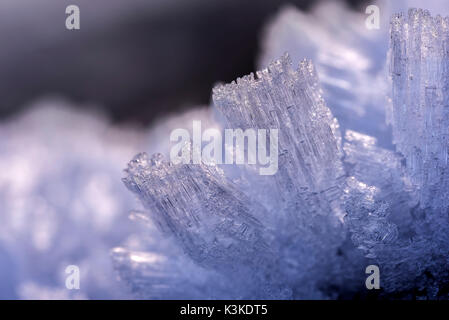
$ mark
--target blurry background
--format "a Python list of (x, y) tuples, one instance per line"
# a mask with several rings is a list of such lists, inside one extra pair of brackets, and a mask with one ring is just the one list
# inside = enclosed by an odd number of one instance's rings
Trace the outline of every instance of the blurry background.
[[(81, 106), (88, 103), (104, 109), (115, 122), (131, 121), (146, 125), (166, 111), (177, 111), (190, 106), (209, 103), (211, 89), (217, 81), (227, 82), (255, 70), (261, 34), (264, 23), (277, 13), (280, 6), (290, 3), (303, 10), (307, 10), (318, 1), (306, 0), (264, 0), (254, 1), (232, 0), (22, 0), (0, 0), (0, 36), (1, 40), (0, 61), (0, 120), (26, 107), (32, 101), (45, 95), (57, 94)], [(65, 9), (70, 3), (80, 6), (81, 29), (69, 31), (65, 27)], [(366, 0), (340, 0), (363, 13)]]

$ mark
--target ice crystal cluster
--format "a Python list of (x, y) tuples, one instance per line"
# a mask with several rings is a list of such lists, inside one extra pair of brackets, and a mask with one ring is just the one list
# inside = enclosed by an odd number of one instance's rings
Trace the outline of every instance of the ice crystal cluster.
[[(413, 298), (449, 299), (449, 100), (449, 18), (433, 17), (426, 11), (414, 9), (392, 17), (388, 36), (386, 24), (376, 31), (364, 29), (365, 15), (350, 11), (332, 2), (325, 2), (306, 14), (292, 7), (284, 8), (266, 29), (259, 61), (260, 71), (227, 84), (216, 85), (212, 93), (212, 107), (162, 119), (148, 131), (111, 124), (99, 114), (76, 112), (62, 99), (45, 99), (35, 103), (31, 110), (0, 124), (0, 298), (64, 299), (89, 298), (195, 299), (276, 298), (280, 299)], [(278, 171), (273, 175), (259, 176), (260, 165), (171, 164), (168, 158), (170, 132), (174, 129), (188, 127), (192, 120), (201, 120), (204, 129), (278, 129)], [(81, 290), (65, 289), (65, 267), (73, 264), (80, 267)], [(367, 290), (365, 269), (372, 264), (380, 266), (380, 290)], [(154, 155), (139, 154), (128, 164), (122, 184), (120, 178), (124, 163), (142, 149)], [(442, 11), (441, 3), (428, 0), (424, 5)], [(396, 10), (404, 1), (388, 1)], [(379, 1), (383, 18), (389, 12)]]
[[(433, 17), (427, 11), (411, 9), (407, 15), (395, 15), (391, 22), (389, 64), (391, 87), (388, 120), (392, 127), (395, 150), (379, 147), (376, 138), (347, 128), (342, 138), (338, 121), (327, 106), (316, 72), (311, 61), (304, 60), (295, 68), (286, 54), (261, 71), (214, 88), (212, 96), (213, 106), (224, 128), (279, 129), (279, 170), (274, 176), (258, 176), (253, 164), (229, 167), (221, 165), (172, 164), (160, 155), (139, 154), (129, 163), (123, 182), (142, 202), (144, 209), (138, 216), (143, 220), (151, 220), (166, 237), (164, 241), (179, 249), (179, 257), (166, 257), (165, 265), (176, 270), (170, 278), (166, 272), (151, 272), (158, 260), (154, 252), (142, 252), (131, 262), (134, 253), (124, 248), (116, 248), (114, 255), (118, 271), (138, 295), (149, 297), (176, 297), (229, 298), (341, 298), (365, 292), (364, 271), (369, 264), (379, 265), (381, 274), (381, 296), (404, 298), (447, 298), (449, 254), (449, 176), (448, 153), (449, 115), (448, 87), (449, 81), (449, 18)], [(185, 261), (187, 273), (183, 275), (178, 261)], [(205, 275), (195, 280), (198, 272)], [(182, 284), (183, 276), (189, 285)]]
[[(334, 256), (344, 239), (340, 219), (342, 210), (340, 199), (342, 191), (339, 187), (343, 173), (338, 125), (320, 95), (316, 76), (311, 63), (306, 61), (296, 70), (292, 68), (290, 60), (285, 56), (257, 75), (257, 80), (252, 74), (227, 85), (216, 87), (213, 94), (214, 105), (226, 120), (228, 126), (246, 129), (259, 127), (280, 129), (279, 146), (279, 172), (271, 178), (256, 178), (251, 173), (251, 168), (242, 168), (237, 182), (227, 177), (222, 170), (214, 166), (189, 164), (172, 165), (157, 154), (150, 158), (145, 154), (138, 155), (129, 165), (124, 181), (128, 188), (137, 194), (156, 223), (166, 233), (173, 235), (191, 258), (205, 268), (210, 268), (232, 278), (236, 285), (245, 284), (240, 296), (248, 298), (255, 297), (291, 298), (295, 291), (313, 292), (314, 280), (329, 276), (332, 271), (331, 265), (324, 263), (327, 256)], [(258, 186), (247, 196), (238, 186), (256, 182)], [(293, 281), (300, 281), (305, 288), (297, 288), (288, 284)], [(272, 194), (260, 194), (261, 189)], [(312, 137), (307, 132), (316, 132)]]

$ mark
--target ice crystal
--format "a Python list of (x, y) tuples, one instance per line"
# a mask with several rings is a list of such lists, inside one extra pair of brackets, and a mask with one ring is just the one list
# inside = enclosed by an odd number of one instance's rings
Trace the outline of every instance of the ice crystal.
[(374, 138), (347, 131), (345, 149), (348, 174), (353, 176), (348, 177), (345, 202), (347, 214), (345, 218), (355, 244), (382, 267), (383, 287), (386, 292), (394, 293), (399, 297), (445, 298), (448, 275), (447, 269), (449, 246), (447, 169), (448, 135), (447, 84), (448, 80), (447, 57), (447, 18), (431, 17), (427, 11), (411, 9), (406, 17), (401, 14), (393, 16), (391, 24), (390, 68), (392, 80), (392, 102), (388, 111), (388, 120), (392, 125), (397, 153), (377, 147)]
[[(160, 154), (155, 154), (150, 160), (146, 154), (140, 154), (128, 164), (127, 175), (124, 181), (128, 188), (140, 195), (147, 210), (151, 213), (158, 226), (165, 232), (172, 232), (178, 239), (188, 254), (195, 260), (205, 265), (217, 268), (226, 267), (232, 268), (236, 263), (258, 263), (258, 261), (250, 261), (257, 252), (266, 252), (266, 241), (262, 237), (262, 226), (255, 216), (256, 210), (258, 215), (263, 216), (263, 208), (252, 205), (247, 197), (241, 193), (213, 166), (182, 165), (178, 166), (165, 162)], [(212, 203), (210, 199), (221, 199)]]
[(273, 291), (275, 277), (271, 280), (266, 277), (266, 269), (275, 264), (274, 253), (269, 247), (270, 233), (259, 219), (263, 219), (266, 213), (264, 208), (254, 203), (244, 194), (214, 166), (200, 165), (174, 165), (164, 160), (161, 154), (155, 154), (150, 158), (145, 154), (139, 154), (129, 163), (124, 180), (127, 187), (138, 195), (161, 231), (174, 236), (185, 252), (198, 264), (207, 268), (234, 275), (234, 280), (241, 284), (246, 282), (248, 287), (254, 282)]
[[(342, 224), (341, 181), (344, 177), (341, 146), (338, 124), (321, 98), (319, 85), (312, 65), (308, 60), (301, 63), (298, 69), (293, 69), (289, 57), (285, 56), (257, 74), (257, 79), (252, 75), (239, 79), (234, 83), (216, 87), (213, 92), (214, 105), (224, 118), (226, 127), (247, 129), (252, 128), (281, 129), (279, 137), (280, 161), (279, 172), (273, 176), (251, 177), (251, 168), (241, 168), (241, 177), (236, 182), (225, 175), (225, 171), (217, 167), (203, 164), (173, 164), (163, 160), (162, 156), (157, 154), (150, 158), (145, 154), (140, 154), (130, 162), (124, 180), (127, 187), (139, 196), (147, 211), (162, 231), (173, 236), (188, 255), (200, 266), (215, 271), (236, 282), (246, 284), (238, 295), (244, 297), (282, 298), (301, 297), (324, 297), (316, 281), (331, 276), (332, 270), (329, 260), (338, 263), (337, 251), (345, 239)], [(270, 200), (274, 205), (260, 199), (262, 190), (271, 190)], [(243, 191), (245, 182), (249, 183), (255, 178), (259, 184)]]
[[(374, 32), (364, 27), (366, 16), (360, 12), (349, 10), (339, 3), (330, 1), (325, 1), (318, 4), (306, 13), (299, 10), (292, 6), (285, 6), (279, 12), (269, 23), (265, 29), (259, 61), (259, 66), (263, 67), (287, 51), (296, 65), (305, 58), (313, 60), (323, 88), (323, 96), (332, 112), (338, 120), (342, 130), (350, 129), (376, 137), (381, 145), (390, 147), (391, 143), (387, 126), (384, 122), (385, 114), (385, 95), (386, 79), (384, 70), (385, 60), (385, 51), (387, 47), (387, 35), (382, 32), (385, 27)], [(382, 16), (387, 16), (387, 8), (381, 7)]]
[(256, 73), (256, 78), (251, 74), (232, 83), (214, 88), (213, 95), (214, 105), (223, 116), (226, 121), (226, 126), (230, 128), (273, 128), (280, 129), (278, 147), (280, 152), (281, 172), (277, 177), (279, 181), (279, 187), (284, 188), (286, 181), (292, 181), (293, 190), (288, 190), (288, 193), (297, 192), (303, 187), (311, 191), (320, 191), (332, 187), (336, 179), (343, 174), (340, 147), (341, 139), (337, 121), (333, 117), (321, 96), (321, 89), (311, 61), (302, 61), (296, 71), (293, 67), (289, 56), (285, 55), (265, 69)]
[[(285, 55), (261, 71), (214, 88), (212, 98), (215, 111), (225, 128), (279, 129), (279, 171), (273, 176), (258, 176), (249, 164), (230, 169), (225, 166), (170, 164), (157, 155), (150, 158), (142, 153), (129, 163), (124, 182), (140, 199), (146, 209), (142, 216), (153, 220), (165, 234), (171, 235), (172, 245), (181, 247), (187, 256), (172, 257), (174, 278), (180, 274), (177, 261), (193, 261), (192, 268), (200, 268), (204, 277), (190, 282), (193, 290), (185, 290), (194, 297), (273, 298), (331, 298), (362, 290), (360, 274), (368, 264), (378, 264), (381, 271), (382, 294), (388, 297), (411, 298), (446, 298), (448, 251), (448, 126), (449, 116), (447, 107), (448, 57), (448, 19), (439, 17), (433, 18), (424, 10), (410, 10), (408, 18), (401, 15), (393, 17), (391, 27), (390, 67), (392, 80), (392, 101), (388, 111), (388, 120), (392, 124), (396, 153), (385, 140), (387, 135), (380, 125), (370, 130), (384, 141), (380, 146), (375, 137), (347, 129), (342, 140), (339, 125), (326, 105), (316, 72), (310, 60), (303, 61), (294, 69), (289, 57)], [(117, 268), (130, 285), (145, 296), (172, 296), (180, 282), (168, 276), (168, 288), (165, 293), (154, 287), (154, 283), (164, 283), (163, 279), (152, 272), (159, 264), (136, 264), (136, 261), (150, 261), (154, 256), (143, 256), (131, 263), (132, 252), (121, 249), (115, 253)], [(345, 100), (330, 89), (329, 78), (325, 78), (326, 88), (324, 94), (335, 107)], [(215, 295), (201, 286), (208, 281), (216, 287)], [(356, 128), (347, 115), (341, 118), (347, 128)], [(330, 69), (321, 61), (320, 69), (326, 74)], [(236, 281), (234, 286), (225, 286), (230, 281)], [(319, 48), (329, 54), (329, 48)]]
[[(213, 88), (211, 109), (191, 112), (163, 121), (148, 132), (131, 132), (113, 127), (97, 116), (76, 114), (61, 107), (62, 101), (45, 101), (35, 110), (0, 127), (0, 174), (0, 298), (92, 298), (131, 297), (114, 279), (108, 255), (108, 248), (119, 245), (110, 251), (115, 270), (135, 298), (158, 299), (346, 298), (366, 295), (364, 268), (371, 263), (380, 266), (381, 298), (448, 298), (449, 265), (449, 145), (448, 81), (449, 77), (449, 20), (417, 9), (392, 17), (389, 62), (391, 93), (387, 113), (393, 136), (376, 120), (383, 115), (382, 88), (388, 84), (387, 77), (368, 90), (384, 68), (385, 59), (368, 51), (370, 40), (364, 30), (349, 38), (339, 32), (331, 42), (329, 29), (338, 17), (355, 17), (344, 9), (324, 6), (311, 17), (289, 8), (270, 26), (262, 61), (289, 50), (294, 62), (285, 54), (261, 71)], [(258, 175), (259, 165), (172, 164), (160, 154), (139, 153), (129, 164), (122, 181), (142, 204), (129, 215), (136, 223), (134, 229), (127, 223), (126, 212), (134, 206), (129, 193), (124, 192), (118, 176), (124, 162), (141, 149), (168, 154), (169, 131), (198, 118), (220, 131), (227, 128), (279, 130), (279, 163), (277, 172), (270, 176)], [(63, 288), (63, 270), (69, 264), (79, 264), (82, 274), (82, 290), (76, 295)], [(326, 23), (322, 12), (333, 12)], [(347, 27), (352, 30), (357, 17)]]
[(449, 80), (449, 17), (444, 18), (440, 16), (432, 17), (428, 11), (411, 9), (406, 17), (401, 14), (393, 17), (391, 25), (390, 66), (392, 81), (392, 106), (389, 110), (389, 120), (392, 124), (394, 140), (398, 151), (405, 156), (409, 175), (419, 191), (420, 206), (424, 208), (431, 207), (441, 211), (447, 209), (449, 196), (449, 173), (448, 169), (449, 147), (449, 92), (448, 88)]

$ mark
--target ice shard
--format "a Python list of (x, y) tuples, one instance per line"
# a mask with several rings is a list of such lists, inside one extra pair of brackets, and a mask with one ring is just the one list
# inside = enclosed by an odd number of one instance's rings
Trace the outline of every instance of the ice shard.
[[(283, 249), (279, 259), (284, 264), (281, 272), (288, 273), (289, 280), (301, 281), (305, 287), (307, 283), (313, 283), (324, 274), (330, 272), (326, 265), (325, 259), (336, 259), (335, 255), (344, 238), (344, 234), (340, 220), (344, 216), (341, 199), (344, 179), (342, 160), (341, 139), (338, 122), (333, 116), (322, 97), (322, 91), (312, 61), (303, 60), (295, 69), (287, 53), (263, 70), (238, 79), (232, 83), (215, 87), (212, 95), (214, 106), (225, 121), (225, 127), (248, 129), (267, 128), (279, 130), (279, 172), (271, 177), (264, 177), (264, 181), (258, 180), (259, 187), (267, 183), (269, 192), (263, 194), (276, 204), (270, 211), (273, 223), (278, 229), (276, 235), (277, 244)], [(309, 296), (313, 290), (308, 289), (298, 296)], [(313, 276), (314, 273), (322, 275)]]
[[(255, 129), (262, 128), (279, 129), (279, 172), (274, 177), (281, 199), (288, 201), (305, 192), (323, 192), (329, 204), (338, 198), (339, 179), (343, 176), (341, 141), (341, 137), (337, 120), (331, 114), (322, 97), (317, 75), (311, 62), (304, 59), (296, 70), (293, 66), (289, 57), (287, 54), (274, 62), (267, 68), (260, 71), (238, 79), (232, 83), (215, 87), (213, 91), (213, 101), (215, 107), (225, 120), (225, 126), (229, 128)], [(339, 210), (336, 204), (333, 210)], [(312, 211), (310, 206), (307, 210)], [(337, 216), (342, 213), (336, 212)]]
[(393, 141), (398, 151), (406, 157), (406, 165), (411, 179), (419, 192), (420, 207), (425, 208), (431, 207), (440, 211), (446, 210), (449, 204), (449, 168), (448, 164), (449, 150), (449, 18), (440, 16), (432, 17), (428, 11), (417, 9), (410, 9), (407, 15), (399, 14), (394, 16), (391, 22), (390, 65), (390, 71), (392, 82), (392, 103), (388, 111), (388, 121), (393, 125)]
[(265, 252), (267, 243), (261, 235), (264, 227), (256, 217), (264, 215), (263, 208), (254, 205), (250, 206), (250, 202), (215, 166), (197, 165), (173, 165), (163, 159), (162, 155), (157, 154), (150, 158), (145, 153), (137, 155), (129, 164), (124, 181), (127, 187), (138, 195), (156, 223), (162, 230), (175, 236), (193, 259), (203, 264), (212, 266), (218, 269), (226, 266), (230, 267), (238, 261), (249, 263), (254, 263), (250, 257), (254, 256), (256, 252)]
[(253, 202), (243, 193), (215, 166), (200, 164), (181, 164), (175, 165), (163, 159), (162, 155), (156, 154), (150, 157), (143, 153), (138, 155), (129, 163), (124, 182), (127, 187), (137, 195), (154, 222), (164, 233), (173, 237), (188, 256), (200, 266), (217, 271), (228, 276), (232, 274), (235, 282), (248, 286), (247, 292), (251, 292), (251, 288), (257, 288), (259, 292), (252, 291), (252, 295), (280, 297), (277, 293), (268, 293), (263, 290), (275, 291), (276, 285), (280, 283), (275, 273), (270, 279), (266, 278), (276, 261), (271, 244), (272, 235), (269, 226), (262, 224), (267, 213), (263, 207)]
[[(385, 123), (385, 94), (387, 86), (387, 80), (385, 76), (385, 53), (388, 48), (388, 24), (383, 25), (383, 18), (380, 30), (370, 30), (365, 27), (366, 16), (363, 11), (349, 9), (344, 2), (332, 1), (323, 1), (318, 3), (306, 12), (289, 5), (282, 7), (279, 11), (265, 26), (259, 56), (259, 66), (264, 66), (287, 51), (295, 65), (305, 58), (312, 60), (319, 76), (323, 91), (323, 96), (332, 113), (338, 120), (342, 131), (349, 129), (376, 137), (381, 146), (391, 148), (391, 139), (388, 127)], [(382, 5), (380, 11), (383, 16), (390, 16), (387, 6)]]
[(396, 146), (397, 153), (379, 148), (371, 137), (352, 132), (347, 132), (345, 148), (347, 170), (349, 177), (347, 181), (345, 206), (347, 213), (345, 220), (352, 235), (353, 242), (371, 259), (379, 265), (382, 271), (382, 286), (385, 292), (404, 298), (447, 298), (446, 286), (449, 276), (447, 271), (448, 239), (448, 143), (449, 117), (447, 85), (449, 77), (448, 61), (448, 18), (431, 17), (429, 12), (418, 9), (410, 9), (407, 16), (400, 14), (393, 16), (391, 23), (391, 39), (389, 56), (392, 85), (391, 102), (387, 111), (388, 120), (393, 129), (393, 142)]

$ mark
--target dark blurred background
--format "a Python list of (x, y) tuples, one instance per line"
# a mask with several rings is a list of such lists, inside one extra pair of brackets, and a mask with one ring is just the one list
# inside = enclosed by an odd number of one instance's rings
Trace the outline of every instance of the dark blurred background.
[[(0, 36), (1, 40), (0, 61), (0, 120), (25, 108), (35, 99), (46, 95), (57, 94), (80, 104), (92, 103), (103, 109), (116, 121), (131, 121), (146, 125), (165, 112), (175, 111), (209, 102), (211, 89), (216, 82), (229, 82), (237, 77), (254, 71), (262, 28), (269, 18), (274, 16), (281, 6), (290, 3), (306, 11), (317, 1), (305, 0), (282, 1), (278, 0), (256, 1), (230, 0), (11, 0), (1, 0), (0, 5)], [(70, 30), (65, 29), (65, 8), (72, 3), (78, 5), (81, 13), (81, 30)], [(352, 8), (362, 10), (366, 0), (340, 0), (347, 2)]]

